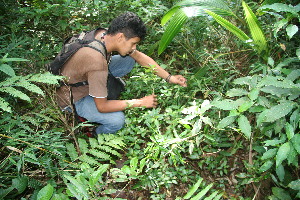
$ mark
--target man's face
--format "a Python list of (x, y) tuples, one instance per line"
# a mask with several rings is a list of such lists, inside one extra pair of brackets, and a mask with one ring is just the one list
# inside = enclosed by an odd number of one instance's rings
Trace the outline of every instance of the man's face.
[(140, 38), (139, 37), (135, 37), (130, 39), (127, 39), (123, 33), (121, 38), (120, 36), (119, 45), (119, 51), (118, 51), (120, 55), (125, 56), (129, 54), (129, 53), (133, 51), (132, 50), (136, 49), (136, 45), (140, 42)]

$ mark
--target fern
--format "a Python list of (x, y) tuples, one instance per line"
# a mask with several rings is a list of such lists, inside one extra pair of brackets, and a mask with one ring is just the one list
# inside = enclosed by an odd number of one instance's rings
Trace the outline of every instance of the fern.
[[(44, 93), (42, 89), (36, 85), (31, 82), (33, 82), (49, 84), (58, 84), (58, 80), (62, 79), (62, 77), (60, 76), (55, 76), (49, 73), (49, 72), (42, 74), (33, 74), (35, 75), (30, 74), (26, 76), (16, 76), (14, 71), (12, 67), (9, 65), (4, 63), (7, 63), (5, 62), (20, 61), (29, 61), (25, 59), (15, 58), (7, 58), (6, 54), (1, 60), (0, 58), (0, 70), (4, 73), (9, 76), (6, 80), (1, 81), (0, 84), (0, 93), (4, 93), (16, 98), (17, 98), (30, 102), (30, 97), (18, 88), (23, 88), (29, 91), (40, 95), (44, 95)], [(0, 101), (0, 109), (7, 112), (11, 112), (12, 110), (9, 104), (5, 98), (1, 98)]]
[[(211, 189), (213, 185), (213, 183), (207, 185), (204, 183), (202, 183), (203, 179), (204, 178), (200, 178), (189, 190), (185, 196), (182, 198), (185, 199), (196, 200), (201, 199), (206, 196), (205, 200), (210, 200), (212, 199), (217, 200), (221, 198), (223, 194), (224, 193), (220, 193), (217, 191), (212, 192), (209, 196), (208, 194)], [(198, 191), (200, 191), (196, 194), (194, 194)]]
[(81, 137), (80, 139), (79, 137), (78, 142), (80, 149), (81, 153), (85, 154), (86, 153), (89, 151), (87, 142), (83, 139)]
[(69, 143), (67, 143), (66, 146), (67, 150), (67, 154), (70, 156), (71, 160), (72, 161), (76, 160), (78, 158), (78, 154), (76, 150), (76, 149), (73, 144)]
[(67, 153), (70, 157), (72, 161), (78, 159), (83, 162), (87, 163), (91, 165), (99, 165), (99, 162), (105, 162), (107, 161), (115, 165), (115, 161), (114, 161), (116, 157), (121, 157), (122, 155), (118, 151), (122, 150), (125, 146), (125, 143), (123, 142), (123, 138), (112, 134), (104, 134), (102, 135), (98, 135), (97, 139), (93, 138), (89, 138), (89, 140), (85, 140), (81, 138), (78, 139), (79, 149), (82, 154), (80, 157), (77, 153), (75, 148), (73, 144), (69, 143), (68, 145), (67, 143)]
[(100, 163), (92, 157), (85, 154), (83, 156), (82, 154), (79, 158), (79, 160), (81, 160), (83, 162), (87, 163), (91, 165), (97, 165)]
[(97, 157), (98, 158), (100, 158), (106, 160), (112, 160), (112, 157), (106, 153), (104, 152), (99, 151), (95, 149), (92, 149), (88, 152), (91, 154)]

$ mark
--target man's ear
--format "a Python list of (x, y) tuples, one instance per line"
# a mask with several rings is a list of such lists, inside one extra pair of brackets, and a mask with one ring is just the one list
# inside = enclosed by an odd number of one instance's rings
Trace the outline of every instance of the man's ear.
[(117, 41), (120, 42), (125, 38), (125, 37), (124, 33), (117, 33)]

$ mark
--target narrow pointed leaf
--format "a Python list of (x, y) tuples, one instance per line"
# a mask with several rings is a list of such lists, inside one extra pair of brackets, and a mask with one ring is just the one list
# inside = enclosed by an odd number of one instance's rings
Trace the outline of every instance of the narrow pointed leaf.
[(198, 189), (200, 185), (203, 180), (203, 178), (200, 178), (194, 186), (192, 186), (192, 187), (188, 192), (183, 198), (185, 199), (189, 199), (196, 191)]
[(242, 115), (238, 118), (238, 122), (239, 128), (240, 128), (242, 133), (244, 134), (247, 139), (250, 139), (251, 135), (251, 127), (250, 123), (247, 118), (243, 115)]
[(213, 185), (213, 183), (210, 184), (204, 189), (195, 196), (196, 197), (191, 198), (191, 200), (198, 200), (205, 196), (206, 194)]
[(287, 142), (285, 143), (279, 147), (279, 149), (276, 156), (276, 167), (278, 167), (288, 156), (289, 151), (290, 153), (290, 146), (289, 142)]
[(256, 49), (260, 52), (265, 51), (267, 51), (267, 44), (265, 36), (255, 15), (249, 6), (243, 1), (242, 4), (244, 9), (246, 21), (247, 21), (251, 33), (254, 43), (257, 45), (258, 49)]
[(180, 9), (179, 8), (170, 21), (162, 37), (159, 45), (158, 54), (161, 54), (166, 48), (170, 43), (178, 32), (179, 32), (181, 28), (188, 18), (184, 12)]
[(207, 13), (215, 19), (218, 23), (231, 32), (235, 35), (241, 40), (244, 42), (251, 39), (243, 32), (243, 31), (227, 20), (213, 12), (209, 10), (206, 10)]

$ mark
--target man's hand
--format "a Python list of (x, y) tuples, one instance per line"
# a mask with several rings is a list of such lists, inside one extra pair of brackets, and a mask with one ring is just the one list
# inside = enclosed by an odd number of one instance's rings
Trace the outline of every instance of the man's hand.
[(140, 99), (139, 100), (141, 104), (140, 103), (140, 107), (153, 108), (155, 108), (157, 105), (157, 95), (153, 94), (152, 95), (146, 96)]
[(170, 83), (177, 84), (184, 87), (187, 87), (187, 82), (186, 84), (187, 80), (181, 75), (172, 75), (169, 80)]

